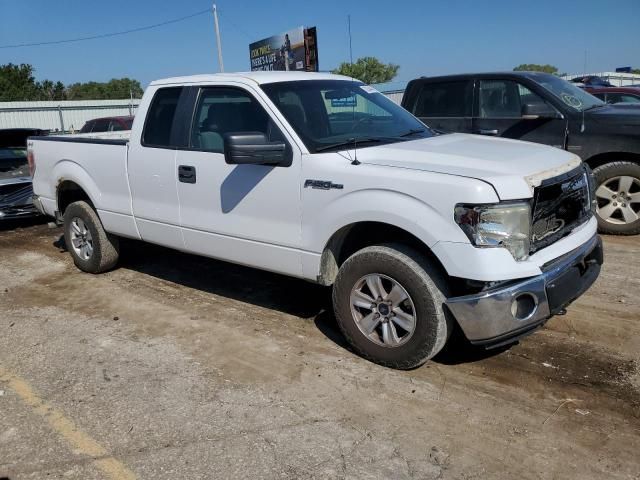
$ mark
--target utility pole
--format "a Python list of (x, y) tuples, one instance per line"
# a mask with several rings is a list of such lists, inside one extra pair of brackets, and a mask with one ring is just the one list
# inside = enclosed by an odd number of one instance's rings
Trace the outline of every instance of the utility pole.
[(214, 2), (213, 6), (213, 10), (214, 22), (216, 37), (218, 54), (219, 68), (220, 72), (224, 72), (224, 67), (222, 53), (220, 34), (219, 27), (217, 12), (216, 4)]

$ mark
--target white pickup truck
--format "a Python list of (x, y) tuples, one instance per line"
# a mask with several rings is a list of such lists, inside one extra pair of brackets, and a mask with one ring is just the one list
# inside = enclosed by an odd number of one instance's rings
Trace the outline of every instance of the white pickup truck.
[(27, 144), (37, 208), (61, 222), (70, 253), (79, 269), (96, 274), (115, 267), (119, 255), (119, 237), (139, 239), (184, 251), (246, 265), (333, 286), (334, 311), (341, 330), (356, 352), (375, 362), (395, 368), (414, 368), (440, 352), (457, 323), (471, 343), (493, 346), (504, 344), (531, 332), (578, 297), (597, 279), (602, 261), (602, 244), (596, 233), (590, 172), (574, 154), (539, 144), (461, 134), (438, 134), (374, 89), (352, 79), (334, 75), (291, 72), (258, 72), (173, 78), (152, 82), (145, 94), (128, 138), (34, 137)]

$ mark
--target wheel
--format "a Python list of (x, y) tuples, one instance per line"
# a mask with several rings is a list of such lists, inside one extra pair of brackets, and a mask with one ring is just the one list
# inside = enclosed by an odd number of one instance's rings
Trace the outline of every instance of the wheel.
[(69, 205), (64, 214), (64, 229), (65, 241), (76, 266), (83, 271), (91, 273), (101, 273), (114, 267), (118, 261), (119, 253), (119, 243), (117, 237), (107, 233), (104, 229), (100, 220), (93, 208), (86, 201), (78, 201)]
[(333, 305), (338, 324), (347, 341), (358, 354), (369, 360), (384, 366), (399, 369), (415, 368), (434, 356), (443, 348), (452, 330), (452, 323), (444, 309), (446, 286), (444, 278), (425, 256), (410, 248), (400, 244), (387, 244), (363, 248), (347, 259), (340, 268), (333, 289)]
[(597, 202), (597, 208), (596, 212), (599, 230), (604, 233), (623, 235), (631, 235), (640, 233), (640, 165), (630, 162), (613, 162), (600, 166), (594, 170), (597, 186), (595, 194)]

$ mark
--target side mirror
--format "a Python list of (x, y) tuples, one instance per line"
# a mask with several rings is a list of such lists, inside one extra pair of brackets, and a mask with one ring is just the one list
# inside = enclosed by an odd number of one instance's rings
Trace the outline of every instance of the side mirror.
[(286, 144), (283, 142), (269, 142), (265, 134), (260, 132), (244, 132), (240, 133), (229, 133), (224, 135), (224, 150), (225, 160), (227, 164), (242, 164), (275, 165), (288, 166), (291, 160), (288, 158)]
[(537, 119), (548, 118), (555, 119), (563, 117), (552, 107), (545, 103), (536, 103), (534, 104), (526, 104), (522, 105), (521, 115), (523, 119)]

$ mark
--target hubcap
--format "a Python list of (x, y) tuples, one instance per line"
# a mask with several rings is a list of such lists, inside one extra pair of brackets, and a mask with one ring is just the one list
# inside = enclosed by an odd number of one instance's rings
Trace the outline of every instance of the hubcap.
[(598, 205), (597, 210), (598, 216), (609, 223), (620, 225), (632, 223), (640, 219), (640, 179), (629, 176), (617, 176), (606, 181), (597, 188), (595, 193)]
[(70, 233), (71, 237), (71, 245), (77, 256), (84, 260), (88, 260), (92, 256), (93, 250), (93, 242), (91, 233), (82, 219), (77, 217), (74, 217), (71, 222), (71, 229)]
[(397, 347), (407, 342), (414, 333), (416, 325), (416, 316), (414, 304), (408, 293), (402, 285), (390, 277), (380, 274), (369, 274), (358, 280), (352, 290), (350, 297), (352, 317), (361, 332), (370, 340), (378, 345), (385, 347)]

